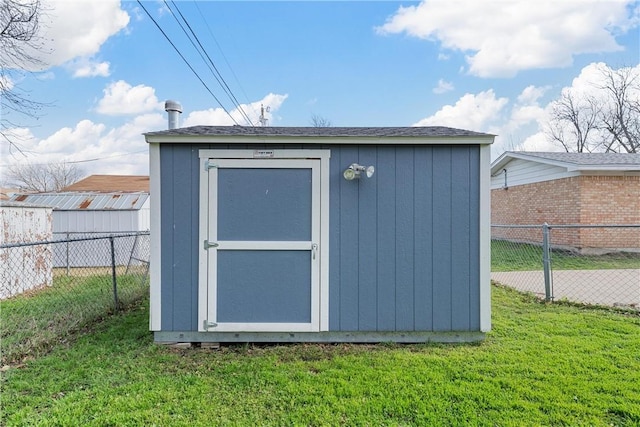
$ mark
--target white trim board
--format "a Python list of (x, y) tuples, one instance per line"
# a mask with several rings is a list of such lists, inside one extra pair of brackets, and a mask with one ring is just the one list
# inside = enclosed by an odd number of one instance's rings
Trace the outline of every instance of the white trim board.
[(480, 148), (480, 162), (479, 173), (480, 177), (479, 202), (479, 237), (480, 257), (479, 261), (480, 317), (480, 331), (487, 332), (491, 330), (491, 240), (491, 221), (490, 158), (491, 155), (490, 146), (485, 146)]
[(149, 144), (150, 175), (150, 271), (150, 331), (161, 331), (161, 300), (161, 232), (162, 228), (161, 215), (161, 179), (160, 146), (157, 144)]

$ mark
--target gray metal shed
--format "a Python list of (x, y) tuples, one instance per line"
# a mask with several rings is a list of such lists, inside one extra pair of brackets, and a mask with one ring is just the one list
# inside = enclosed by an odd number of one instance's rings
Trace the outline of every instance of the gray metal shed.
[[(49, 245), (34, 245), (20, 247), (0, 248), (0, 300), (20, 294), (24, 292), (52, 285), (53, 281), (53, 273), (52, 252)], [(42, 242), (51, 240), (52, 234), (52, 207), (28, 203), (0, 200), (0, 244), (5, 245), (13, 244)]]
[[(150, 201), (148, 192), (61, 192), (53, 193), (13, 194), (12, 201), (23, 202), (53, 207), (53, 239), (60, 240), (87, 237), (96, 237), (150, 230)], [(110, 266), (112, 262), (108, 240), (75, 243), (54, 246), (54, 267), (71, 267)], [(127, 265), (131, 249), (118, 251), (116, 262), (119, 265)], [(131, 245), (136, 244), (131, 239)]]
[(253, 341), (376, 342), (472, 341), (482, 339), (490, 326), (490, 148), (494, 135), (442, 127), (368, 128), (316, 128), (199, 126), (144, 134), (150, 146), (151, 224), (151, 326), (157, 342), (249, 342)]

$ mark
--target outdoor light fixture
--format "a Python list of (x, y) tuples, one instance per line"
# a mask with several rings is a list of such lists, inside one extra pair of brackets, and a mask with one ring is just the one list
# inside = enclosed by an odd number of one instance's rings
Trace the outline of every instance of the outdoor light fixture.
[(350, 181), (354, 179), (358, 179), (361, 177), (361, 173), (364, 172), (367, 178), (371, 178), (374, 174), (375, 170), (374, 166), (368, 166), (368, 167), (360, 165), (356, 163), (352, 163), (343, 173), (343, 177), (347, 180)]

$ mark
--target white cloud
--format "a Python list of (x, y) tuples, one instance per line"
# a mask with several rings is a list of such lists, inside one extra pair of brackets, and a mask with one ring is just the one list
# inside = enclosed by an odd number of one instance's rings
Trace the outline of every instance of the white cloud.
[(96, 62), (86, 58), (83, 58), (77, 61), (71, 61), (70, 68), (74, 69), (73, 76), (74, 78), (91, 77), (99, 76), (104, 77), (108, 77), (110, 74), (110, 62)]
[[(540, 99), (549, 91), (551, 87), (538, 87), (530, 86), (524, 89), (518, 97), (515, 104), (510, 113), (507, 121), (501, 125), (498, 132), (500, 136), (496, 140), (492, 150), (495, 156), (506, 150), (549, 151), (563, 151), (562, 147), (549, 141), (546, 131), (553, 106), (562, 93), (570, 93), (578, 103), (588, 96), (606, 103), (605, 94), (600, 88), (605, 84), (603, 72), (613, 71), (610, 67), (603, 63), (590, 63), (580, 71), (579, 75), (572, 80), (571, 85), (563, 88), (559, 91), (556, 97), (545, 104), (540, 104)], [(635, 65), (638, 74), (640, 72), (640, 65)], [(632, 97), (640, 98), (639, 92)], [(567, 129), (568, 135), (573, 129)]]
[(71, 155), (84, 151), (89, 146), (98, 141), (105, 128), (105, 124), (97, 124), (85, 119), (77, 123), (74, 128), (64, 127), (48, 137), (39, 141), (34, 149), (35, 153), (42, 153), (55, 154), (59, 156)]
[[(533, 146), (540, 147), (538, 151), (549, 151), (545, 145), (540, 144), (543, 134), (538, 135), (546, 122), (548, 117), (546, 108), (540, 104), (540, 100), (550, 88), (546, 87), (527, 86), (518, 96), (505, 121), (497, 126), (495, 132), (497, 136), (492, 147), (492, 152), (495, 158), (505, 150), (522, 150), (526, 141), (528, 147)], [(537, 136), (534, 138), (530, 137), (532, 133)]]
[(45, 0), (42, 5), (44, 12), (41, 16), (40, 22), (42, 47), (37, 50), (27, 51), (32, 55), (40, 60), (43, 64), (15, 64), (32, 71), (40, 71), (54, 66), (61, 65), (75, 58), (89, 58), (96, 54), (107, 39), (117, 33), (128, 25), (130, 18), (127, 12), (122, 9), (120, 0), (80, 1), (54, 0)]
[(1, 74), (3, 75), (0, 75), (0, 87), (4, 90), (8, 91), (14, 88), (14, 82), (11, 78), (11, 77), (5, 74)]
[(80, 121), (73, 127), (65, 127), (46, 138), (40, 139), (35, 138), (28, 129), (15, 129), (15, 133), (21, 135), (21, 148), (27, 154), (27, 158), (21, 155), (3, 156), (3, 166), (25, 163), (75, 162), (89, 174), (148, 174), (148, 147), (141, 133), (163, 128), (166, 124), (166, 120), (163, 114), (159, 113), (140, 115), (120, 126), (109, 129), (103, 124), (85, 120)]
[(508, 77), (527, 69), (565, 67), (572, 64), (574, 55), (586, 53), (597, 53), (617, 51), (622, 49), (615, 40), (615, 35), (638, 26), (638, 6), (633, 0), (584, 0), (580, 1), (530, 0), (498, 0), (488, 1), (466, 0), (424, 0), (416, 6), (402, 7), (381, 26), (376, 29), (380, 34), (404, 33), (416, 37), (440, 42), (443, 48), (465, 53), (470, 74), (485, 77)]
[(433, 93), (438, 94), (440, 94), (445, 93), (454, 89), (454, 88), (453, 84), (442, 79), (440, 79), (437, 86), (433, 89)]
[[(242, 113), (238, 108), (231, 110), (228, 115), (221, 107), (204, 110), (191, 112), (184, 121), (181, 126), (186, 127), (200, 125), (232, 125), (236, 124), (245, 125), (249, 124)], [(282, 95), (270, 93), (261, 100), (248, 104), (241, 104), (242, 109), (254, 125), (259, 125), (259, 118), (262, 105), (265, 107), (265, 117), (271, 124), (273, 119), (273, 113), (277, 111), (289, 95)]]
[[(28, 157), (22, 155), (14, 150), (9, 152), (10, 145), (5, 140), (0, 140), (3, 160), (0, 166), (0, 175), (10, 166), (15, 164), (32, 163), (75, 162), (89, 174), (148, 174), (148, 147), (142, 133), (166, 128), (167, 120), (165, 113), (154, 111), (162, 108), (162, 104), (156, 101), (153, 88), (142, 85), (131, 87), (128, 83), (121, 81), (109, 85), (105, 90), (105, 96), (100, 102), (108, 110), (116, 105), (118, 101), (128, 103), (127, 109), (131, 111), (146, 110), (118, 126), (112, 127), (84, 119), (71, 126), (62, 128), (45, 138), (36, 138), (28, 128), (7, 129), (4, 131), (20, 137), (20, 148)], [(267, 119), (274, 120), (272, 114), (278, 110), (288, 96), (270, 93), (261, 100), (241, 106), (256, 124), (260, 111), (260, 105), (269, 106), (270, 111), (265, 113)], [(192, 113), (189, 117), (186, 126), (191, 119), (196, 124), (227, 124), (230, 119), (220, 108)], [(231, 113), (241, 121), (240, 112), (235, 110)], [(215, 122), (219, 117), (222, 123)]]
[(110, 84), (103, 90), (104, 96), (98, 103), (97, 112), (109, 115), (126, 115), (137, 114), (154, 111), (162, 110), (163, 105), (156, 97), (154, 88), (140, 84), (134, 87), (122, 80)]
[(493, 90), (487, 90), (474, 95), (467, 93), (458, 100), (455, 105), (446, 105), (434, 114), (417, 122), (412, 126), (446, 126), (471, 130), (488, 132), (495, 123), (499, 122), (504, 108), (508, 102), (508, 98), (497, 98)]

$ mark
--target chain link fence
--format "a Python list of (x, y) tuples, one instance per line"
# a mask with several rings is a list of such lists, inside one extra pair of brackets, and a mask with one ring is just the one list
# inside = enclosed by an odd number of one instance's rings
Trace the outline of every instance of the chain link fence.
[(492, 281), (537, 295), (549, 301), (564, 300), (581, 303), (640, 309), (640, 225), (494, 225), (492, 227)]
[(121, 310), (148, 294), (148, 277), (150, 253), (149, 232), (110, 235), (80, 234), (57, 236), (54, 240), (43, 242), (0, 244), (0, 336), (1, 364), (14, 363), (27, 357), (37, 355), (48, 350), (52, 344), (65, 341), (70, 334), (105, 316)]

